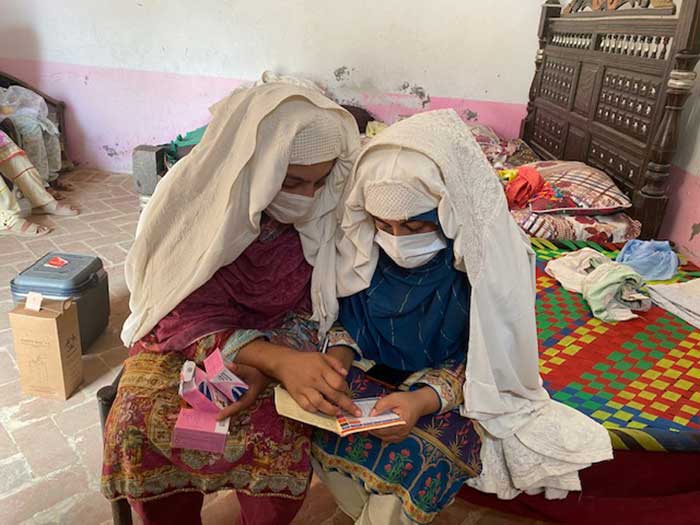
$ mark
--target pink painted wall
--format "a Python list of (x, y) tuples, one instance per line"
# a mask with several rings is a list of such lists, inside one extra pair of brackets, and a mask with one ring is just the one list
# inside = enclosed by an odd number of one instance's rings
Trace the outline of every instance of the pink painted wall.
[(522, 104), (474, 100), (443, 97), (433, 97), (420, 107), (415, 107), (415, 99), (409, 95), (399, 94), (389, 94), (382, 97), (383, 102), (376, 102), (373, 96), (360, 97), (360, 103), (379, 119), (388, 123), (393, 123), (401, 118), (422, 111), (452, 108), (462, 116), (463, 120), (471, 122), (480, 122), (491, 127), (501, 136), (507, 138), (514, 138), (519, 136), (521, 120), (526, 116), (526, 104)]
[[(127, 172), (131, 170), (131, 151), (139, 144), (155, 144), (167, 142), (178, 134), (202, 125), (208, 121), (208, 107), (245, 81), (239, 79), (134, 70), (0, 58), (0, 69), (26, 81), (53, 97), (64, 101), (67, 106), (67, 136), (71, 158), (80, 165), (114, 171)], [(354, 96), (378, 118), (391, 123), (403, 116), (430, 109), (454, 108), (467, 119), (477, 120), (493, 127), (503, 136), (516, 137), (526, 109), (526, 105), (441, 97), (433, 97), (426, 104), (413, 94), (373, 94)]]
[(169, 141), (177, 134), (200, 126), (208, 121), (208, 107), (241, 84), (240, 80), (157, 72), (151, 72), (34, 61), (5, 59), (0, 58), (0, 69), (29, 83), (53, 97), (65, 102), (67, 107), (66, 122), (68, 145), (72, 159), (80, 165), (121, 172), (131, 171), (131, 151), (139, 144), (156, 144)]
[(681, 251), (697, 264), (700, 265), (700, 175), (692, 174), (674, 166), (671, 174), (670, 201), (664, 224), (661, 233), (661, 237), (671, 239), (677, 244)]
[[(71, 157), (78, 165), (122, 172), (131, 171), (131, 152), (138, 144), (157, 144), (167, 142), (178, 134), (200, 126), (208, 121), (208, 107), (243, 83), (241, 79), (66, 64), (62, 63), (0, 58), (0, 69), (26, 81), (52, 96), (65, 102), (67, 106), (67, 135)], [(526, 104), (508, 103), (434, 96), (424, 97), (403, 93), (373, 93), (354, 94), (353, 100), (368, 109), (378, 118), (390, 123), (417, 112), (431, 109), (454, 108), (465, 120), (478, 121), (491, 126), (504, 137), (518, 136), (520, 123), (526, 112)], [(674, 166), (669, 209), (661, 236), (675, 241), (683, 252), (700, 264), (700, 230), (700, 195), (700, 177)]]

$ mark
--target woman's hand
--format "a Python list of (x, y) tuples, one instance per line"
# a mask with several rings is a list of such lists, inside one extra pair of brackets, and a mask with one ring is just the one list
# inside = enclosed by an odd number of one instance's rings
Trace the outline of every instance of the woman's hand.
[(345, 379), (348, 372), (339, 359), (331, 355), (312, 352), (300, 352), (290, 351), (279, 357), (276, 367), (276, 376), (300, 406), (310, 412), (320, 412), (333, 416), (338, 416), (344, 411), (359, 416), (361, 412), (348, 395), (349, 389)]
[(348, 388), (345, 378), (349, 370), (336, 357), (315, 352), (299, 352), (287, 347), (271, 343), (262, 339), (256, 339), (241, 349), (236, 359), (237, 363), (245, 364), (256, 368), (266, 375), (280, 381), (300, 406), (311, 412), (320, 411), (328, 415), (336, 416), (340, 414), (341, 409), (358, 416), (360, 412), (348, 395)]
[(372, 410), (371, 417), (391, 411), (400, 416), (406, 424), (372, 431), (371, 434), (386, 442), (397, 443), (403, 440), (408, 436), (420, 417), (437, 412), (440, 407), (440, 401), (434, 390), (428, 386), (418, 390), (407, 392), (394, 392), (380, 399)]
[(242, 396), (238, 400), (222, 410), (217, 417), (219, 421), (237, 414), (249, 408), (254, 403), (257, 398), (267, 387), (271, 379), (254, 367), (244, 365), (235, 363), (231, 364), (227, 363), (226, 367), (248, 384), (248, 391)]
[(350, 347), (346, 346), (335, 346), (330, 348), (326, 353), (338, 359), (341, 363), (344, 369), (349, 371), (352, 365), (355, 356), (354, 352)]

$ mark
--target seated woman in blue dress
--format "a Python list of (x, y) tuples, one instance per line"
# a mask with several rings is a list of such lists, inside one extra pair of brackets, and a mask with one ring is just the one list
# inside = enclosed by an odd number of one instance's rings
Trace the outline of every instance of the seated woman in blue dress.
[[(571, 461), (559, 451), (562, 438), (554, 422), (561, 414), (552, 404), (539, 377), (534, 301), (534, 257), (528, 242), (508, 213), (500, 183), (470, 133), (453, 110), (423, 113), (389, 127), (369, 143), (357, 159), (341, 222), (343, 234), (339, 242), (338, 288), (341, 299), (339, 320), (328, 336), (328, 352), (339, 358), (350, 372), (347, 379), (354, 398), (381, 397), (372, 413), (395, 412), (406, 424), (343, 437), (321, 430), (315, 432), (312, 450), (315, 471), (328, 486), (342, 511), (360, 525), (429, 523), (451, 502), (465, 483), (503, 497), (514, 497), (520, 490), (555, 489), (566, 491), (579, 489), (577, 471), (587, 463), (609, 453), (609, 440), (603, 427), (593, 429), (563, 407), (565, 422), (573, 432), (597, 437), (578, 441), (593, 452)], [(527, 440), (520, 449), (514, 441), (523, 427), (537, 434), (552, 429), (554, 447), (544, 439)], [(526, 458), (524, 468), (509, 459), (512, 450)]]

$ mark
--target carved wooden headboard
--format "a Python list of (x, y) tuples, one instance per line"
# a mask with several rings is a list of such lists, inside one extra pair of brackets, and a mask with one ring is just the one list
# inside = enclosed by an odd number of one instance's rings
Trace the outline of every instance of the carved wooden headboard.
[(691, 92), (696, 76), (693, 70), (700, 57), (700, 0), (573, 0), (563, 8), (558, 0), (548, 0), (543, 6), (538, 36), (540, 44), (536, 60), (536, 70), (530, 91), (527, 116), (523, 121), (521, 136), (544, 158), (582, 161), (607, 172), (633, 200), (632, 215), (643, 222), (642, 237), (651, 238), (658, 234), (668, 201), (667, 182), (678, 139), (678, 123), (681, 110)]

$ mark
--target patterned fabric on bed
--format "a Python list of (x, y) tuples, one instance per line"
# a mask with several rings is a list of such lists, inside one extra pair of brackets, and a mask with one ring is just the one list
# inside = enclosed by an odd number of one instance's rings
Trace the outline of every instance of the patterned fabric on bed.
[(505, 162), (505, 169), (513, 169), (528, 164), (540, 161), (539, 157), (537, 155), (526, 142), (518, 138), (505, 141), (508, 144), (507, 151), (514, 151), (508, 155)]
[[(532, 244), (537, 256), (537, 318), (540, 353), (540, 370), (545, 387), (553, 398), (590, 416), (608, 428), (615, 450), (700, 451), (700, 331), (674, 315), (656, 306), (637, 319), (614, 323), (606, 323), (594, 318), (587, 304), (580, 294), (568, 292), (544, 271), (547, 262), (585, 247), (595, 249), (614, 260), (621, 246), (604, 243), (563, 241), (555, 242), (533, 239)], [(671, 282), (683, 282), (700, 277), (700, 269), (681, 258), (681, 266)]]
[(531, 236), (551, 240), (585, 240), (597, 242), (624, 242), (638, 237), (641, 232), (641, 223), (622, 212), (608, 215), (592, 216), (575, 216), (560, 214), (540, 214), (527, 209), (511, 211), (512, 216), (524, 231)]
[(534, 152), (525, 142), (520, 139), (502, 139), (488, 126), (481, 124), (469, 125), (470, 130), (489, 161), (496, 169), (513, 169), (525, 164), (536, 162), (540, 160)]
[[(488, 126), (481, 124), (468, 124), (470, 130), (491, 164), (498, 170), (505, 169), (513, 169), (526, 164), (532, 164), (543, 167), (543, 178), (556, 185), (558, 183), (548, 179), (545, 173), (550, 174), (552, 179), (569, 186), (569, 193), (576, 189), (576, 199), (583, 203), (603, 203), (602, 209), (610, 204), (613, 209), (625, 209), (630, 201), (616, 188), (610, 188), (608, 183), (601, 186), (610, 189), (609, 194), (595, 187), (601, 185), (601, 181), (594, 177), (588, 181), (592, 184), (585, 184), (591, 168), (582, 163), (555, 161), (541, 161), (530, 147), (521, 139), (503, 140)], [(528, 209), (511, 211), (515, 220), (528, 235), (549, 240), (568, 240), (604, 242), (624, 242), (638, 237), (641, 232), (641, 224), (622, 212), (605, 215), (576, 216), (557, 213), (536, 213)], [(580, 188), (571, 188), (570, 171), (574, 171), (574, 178), (583, 173), (584, 182)], [(558, 163), (564, 166), (564, 171), (550, 168)]]
[(531, 208), (535, 211), (542, 213), (566, 213), (570, 215), (602, 215), (622, 211), (631, 207), (631, 202), (608, 175), (599, 169), (589, 166), (582, 162), (564, 161), (543, 161), (529, 165), (538, 171), (546, 181), (558, 190), (555, 197), (551, 198), (536, 199), (532, 201)]

